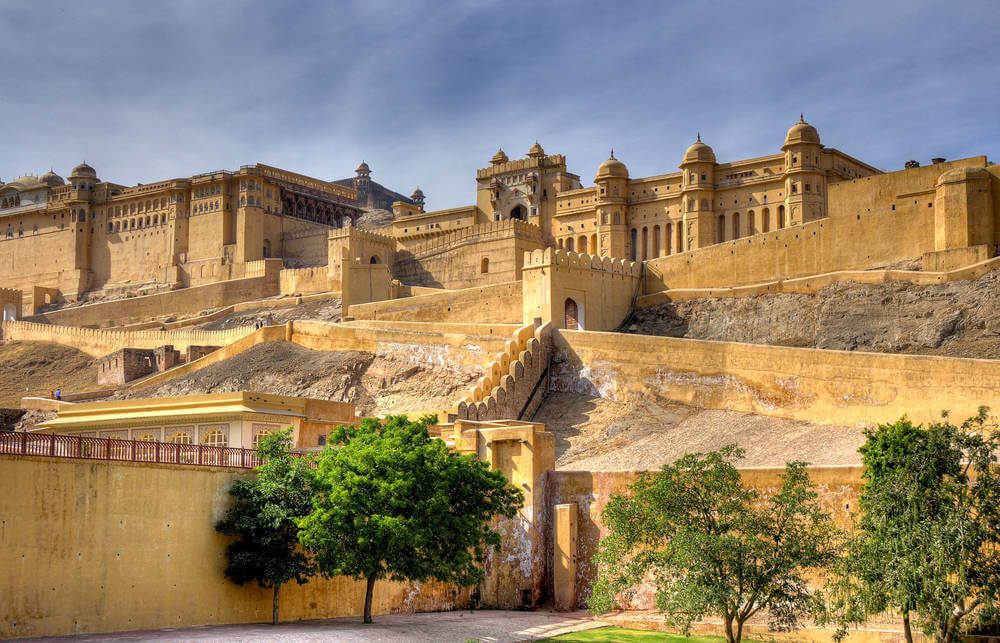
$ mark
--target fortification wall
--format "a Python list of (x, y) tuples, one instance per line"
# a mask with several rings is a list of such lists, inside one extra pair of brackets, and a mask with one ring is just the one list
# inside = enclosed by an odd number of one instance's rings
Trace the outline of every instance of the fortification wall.
[(50, 342), (72, 347), (95, 357), (100, 357), (125, 348), (154, 349), (168, 344), (180, 351), (186, 351), (189, 346), (224, 346), (245, 337), (254, 331), (250, 326), (218, 331), (186, 330), (160, 331), (154, 330), (140, 330), (132, 331), (95, 329), (20, 321), (6, 321), (2, 323), (3, 342), (27, 341)]
[(575, 320), (579, 328), (589, 330), (608, 330), (616, 328), (630, 311), (634, 297), (638, 294), (639, 280), (642, 273), (642, 265), (638, 263), (550, 248), (530, 252), (524, 258), (523, 321), (539, 318), (557, 328), (566, 328), (570, 310), (570, 301), (575, 309)]
[(64, 229), (56, 229), (54, 222), (51, 227), (44, 227), (35, 235), (29, 229), (24, 236), (16, 236), (9, 239), (0, 235), (0, 273), (3, 277), (3, 286), (28, 292), (36, 285), (57, 289), (70, 299), (75, 299), (79, 292), (88, 287), (88, 283), (82, 283), (81, 271), (75, 267), (77, 241), (73, 223)]
[(327, 226), (289, 217), (282, 217), (281, 222), (283, 229), (281, 234), (282, 244), (282, 256), (308, 266), (326, 266), (329, 260), (328, 241), (331, 228)]
[[(522, 311), (522, 288), (520, 282), (509, 282), (495, 285), (457, 290), (448, 290), (431, 294), (418, 294), (414, 296), (359, 305), (352, 304), (347, 314), (357, 320), (391, 320), (426, 322), (455, 322), (473, 319), (480, 323), (520, 323)], [(421, 288), (420, 292), (431, 290)]]
[(264, 270), (264, 261), (252, 269), (252, 276), (242, 279), (219, 282), (156, 294), (78, 306), (34, 315), (32, 320), (43, 320), (49, 323), (70, 326), (92, 326), (96, 327), (136, 323), (159, 317), (194, 314), (206, 309), (222, 307), (245, 301), (273, 296), (279, 294), (279, 270)]
[(705, 408), (728, 409), (815, 422), (850, 425), (894, 421), (905, 414), (918, 423), (939, 419), (941, 411), (948, 410), (957, 418), (972, 416), (982, 404), (1000, 409), (1000, 361), (927, 356), (863, 353), (644, 336), (558, 330), (553, 335), (554, 351), (550, 373), (551, 388), (622, 401), (651, 397)]
[[(828, 187), (829, 216), (820, 220), (741, 238), (646, 262), (644, 293), (655, 293), (670, 289), (731, 287), (846, 270), (863, 270), (921, 257), (948, 248), (937, 248), (936, 228), (948, 224), (942, 213), (936, 213), (936, 182), (942, 173), (957, 167), (985, 167), (986, 157), (975, 158), (836, 183)], [(978, 212), (975, 216), (996, 217), (996, 212)], [(960, 267), (951, 263), (947, 268)]]
[[(236, 586), (224, 577), (226, 539), (212, 527), (230, 504), (227, 490), (235, 479), (249, 472), (207, 467), (157, 465), (0, 455), (0, 482), (5, 490), (0, 505), (6, 528), (0, 531), (0, 594), (0, 634), (1, 638), (43, 636), (231, 623), (257, 623), (270, 621), (271, 593), (254, 585)], [(364, 583), (341, 577), (326, 580), (319, 577), (302, 586), (290, 582), (281, 592), (281, 616), (284, 621), (360, 615), (364, 601)], [(456, 609), (467, 605), (468, 592), (438, 583), (394, 583), (383, 581), (376, 584), (373, 609), (376, 614)]]
[(314, 267), (291, 269), (283, 269), (280, 274), (280, 293), (287, 296), (291, 295), (312, 294), (339, 290), (341, 286), (340, 280), (331, 278), (328, 267), (324, 265)]
[[(613, 494), (626, 493), (642, 472), (627, 471), (615, 472), (553, 471), (548, 474), (549, 507), (569, 502), (577, 504), (576, 573), (575, 594), (577, 607), (585, 610), (597, 570), (592, 561), (599, 542), (608, 532), (601, 519), (601, 514)], [(850, 527), (850, 513), (856, 509), (861, 481), (861, 467), (809, 467), (809, 475), (819, 494), (819, 502), (825, 510), (831, 513), (836, 523), (844, 528)], [(781, 468), (740, 469), (743, 484), (771, 495), (780, 487)], [(629, 606), (634, 609), (654, 609), (652, 593), (647, 590), (638, 592)]]
[(535, 225), (515, 220), (479, 224), (444, 234), (428, 242), (399, 249), (393, 267), (393, 276), (405, 284), (461, 289), (520, 280), (525, 251), (541, 248), (541, 230)]
[(331, 231), (328, 237), (328, 255), (331, 268), (331, 276), (335, 277), (341, 273), (343, 261), (392, 265), (395, 258), (397, 244), (394, 238), (374, 231), (353, 227), (348, 227)]
[(504, 349), (485, 368), (475, 387), (460, 401), (454, 412), (458, 419), (467, 420), (529, 419), (542, 401), (545, 388), (543, 381), (547, 376), (551, 342), (551, 324), (537, 326), (533, 323), (523, 326), (512, 333), (511, 339), (505, 342)]
[(21, 318), (23, 314), (23, 292), (20, 290), (5, 288), (0, 288), (0, 320), (16, 320)]
[(935, 272), (892, 270), (840, 271), (793, 279), (771, 281), (764, 283), (724, 288), (678, 288), (642, 296), (637, 299), (636, 306), (642, 308), (671, 301), (681, 301), (704, 298), (750, 297), (763, 294), (790, 293), (803, 294), (813, 294), (833, 284), (847, 282), (866, 284), (876, 284), (892, 282), (904, 282), (919, 285), (932, 285), (979, 278), (1000, 267), (1000, 257), (994, 257), (959, 269), (943, 272)]

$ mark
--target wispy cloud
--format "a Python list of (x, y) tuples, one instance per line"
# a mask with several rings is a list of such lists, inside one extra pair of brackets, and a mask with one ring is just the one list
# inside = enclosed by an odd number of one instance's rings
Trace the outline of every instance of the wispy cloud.
[(403, 0), (342, 2), (130, 1), (22, 3), (0, 0), (0, 141), (0, 178), (53, 168), (64, 173), (84, 157), (108, 180), (132, 183), (261, 161), (326, 178), (347, 177), (362, 157), (374, 167), (376, 179), (404, 192), (420, 184), (435, 209), (472, 202), (475, 170), (501, 145), (513, 156), (523, 154), (537, 137), (549, 151), (567, 153), (571, 167), (587, 181), (612, 145), (636, 176), (670, 171), (698, 130), (723, 160), (773, 152), (800, 110), (819, 128), (824, 141), (886, 169), (900, 168), (905, 159), (994, 153), (1000, 140), (999, 4), (991, 0), (952, 2), (653, 2), (422, 2)]

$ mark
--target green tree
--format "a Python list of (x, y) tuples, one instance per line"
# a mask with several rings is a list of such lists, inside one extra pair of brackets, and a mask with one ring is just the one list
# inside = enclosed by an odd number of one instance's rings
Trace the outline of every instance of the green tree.
[(411, 422), (404, 416), (392, 416), (383, 421), (367, 418), (359, 426), (341, 427), (330, 436), (329, 444), (319, 457), (312, 513), (299, 521), (301, 542), (313, 552), (319, 568), (326, 575), (347, 575), (367, 581), (363, 622), (372, 623), (371, 602), (375, 580), (436, 580), (465, 585), (477, 584), (485, 577), (482, 566), (488, 550), (499, 546), (500, 536), (490, 525), (494, 516), (514, 517), (524, 498), (498, 471), (493, 471), (473, 455), (461, 455), (449, 449), (442, 440), (430, 437), (427, 428), (434, 418)]
[(314, 572), (312, 563), (298, 541), (298, 529), (295, 519), (308, 514), (311, 509), (313, 475), (308, 459), (292, 456), (292, 433), (291, 429), (262, 437), (256, 449), (263, 462), (256, 468), (256, 476), (237, 479), (229, 490), (235, 503), (215, 527), (222, 533), (237, 538), (227, 546), (228, 563), (225, 572), (228, 578), (238, 585), (256, 581), (262, 588), (273, 588), (272, 624), (279, 622), (279, 593), (282, 585), (293, 580), (303, 585)]
[(945, 418), (924, 428), (905, 419), (867, 431), (867, 442), (862, 448), (864, 478), (855, 533), (841, 566), (840, 577), (831, 588), (832, 606), (840, 621), (842, 637), (847, 625), (860, 623), (891, 608), (902, 615), (906, 640), (913, 641), (912, 624), (915, 620), (923, 632), (938, 641), (951, 642), (959, 636), (963, 620), (977, 612), (983, 616), (996, 613), (1000, 581), (1000, 478), (997, 471), (998, 439), (997, 427), (988, 425), (986, 407), (957, 427)]
[(745, 622), (763, 609), (768, 611), (773, 630), (793, 630), (803, 617), (822, 605), (807, 583), (806, 574), (820, 572), (832, 563), (840, 536), (827, 513), (821, 510), (803, 462), (788, 463), (781, 477), (781, 485), (775, 494), (764, 498), (758, 491), (744, 487), (734, 464), (744, 453), (733, 444), (718, 451), (687, 455), (657, 472), (644, 474), (632, 487), (630, 495), (613, 495), (601, 517), (611, 533), (601, 542), (596, 559), (600, 566), (590, 602), (591, 609), (600, 614), (612, 608), (618, 595), (627, 595), (649, 577), (655, 585), (657, 607), (663, 611), (670, 623), (688, 633), (693, 622), (710, 613), (723, 617), (727, 641), (740, 642)]

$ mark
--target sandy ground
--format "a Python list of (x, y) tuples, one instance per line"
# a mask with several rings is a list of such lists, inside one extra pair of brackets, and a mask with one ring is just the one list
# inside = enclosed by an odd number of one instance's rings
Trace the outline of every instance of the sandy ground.
[(0, 407), (19, 407), (21, 398), (27, 396), (48, 396), (54, 388), (61, 388), (64, 393), (80, 392), (96, 388), (96, 369), (93, 358), (73, 348), (57, 344), (42, 342), (18, 342), (0, 346)]
[(279, 324), (294, 320), (311, 320), (333, 322), (340, 321), (342, 313), (342, 300), (338, 298), (320, 300), (279, 308), (258, 308), (239, 312), (193, 327), (200, 330), (223, 330), (241, 326), (253, 325), (257, 322), (262, 322), (268, 325)]
[(556, 436), (557, 469), (602, 471), (655, 469), (688, 453), (712, 450), (734, 442), (747, 451), (741, 466), (782, 466), (789, 460), (802, 460), (815, 465), (859, 464), (860, 460), (857, 450), (865, 441), (861, 428), (813, 424), (808, 422), (775, 418), (732, 411), (709, 410), (651, 400), (628, 404), (576, 394), (552, 392), (532, 420), (545, 424)]
[(314, 351), (283, 341), (258, 345), (239, 355), (153, 389), (145, 389), (118, 394), (129, 397), (167, 396), (244, 390), (354, 402), (359, 412), (366, 415), (448, 408), (479, 376), (478, 370), (451, 369), (432, 365), (418, 365), (407, 361), (400, 355), (378, 355), (362, 352), (336, 352)]
[(336, 641), (358, 643), (419, 641), (448, 642), (486, 641), (499, 643), (533, 640), (607, 625), (583, 612), (559, 613), (547, 611), (517, 611), (484, 610), (374, 616), (374, 624), (364, 625), (359, 617), (289, 623), (276, 626), (257, 624), (232, 625), (62, 637), (56, 640), (105, 641), (238, 641), (244, 642), (271, 641)]

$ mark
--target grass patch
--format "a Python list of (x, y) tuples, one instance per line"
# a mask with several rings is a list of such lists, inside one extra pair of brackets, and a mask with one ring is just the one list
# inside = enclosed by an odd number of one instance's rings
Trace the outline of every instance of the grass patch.
[(605, 627), (566, 634), (542, 640), (544, 641), (577, 642), (581, 643), (604, 642), (639, 643), (717, 643), (726, 639), (719, 637), (706, 637), (696, 636), (686, 637), (672, 633), (616, 627)]

